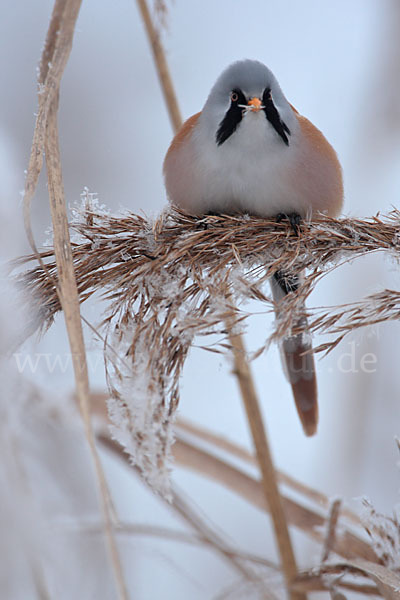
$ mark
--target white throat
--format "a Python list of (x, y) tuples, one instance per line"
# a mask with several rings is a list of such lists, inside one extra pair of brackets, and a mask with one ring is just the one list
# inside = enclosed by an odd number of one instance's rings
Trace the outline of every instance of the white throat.
[(195, 212), (205, 212), (205, 206), (209, 211), (224, 212), (247, 212), (264, 216), (271, 216), (281, 211), (282, 201), (291, 194), (293, 202), (293, 190), (285, 189), (285, 171), (289, 170), (296, 154), (299, 129), (296, 118), (290, 119), (289, 129), (291, 133), (288, 147), (266, 118), (264, 111), (247, 111), (237, 128), (225, 142), (218, 146), (215, 137), (215, 131), (211, 135), (210, 126), (210, 119), (202, 114), (193, 132), (192, 141), (196, 165), (191, 186), (192, 208)]

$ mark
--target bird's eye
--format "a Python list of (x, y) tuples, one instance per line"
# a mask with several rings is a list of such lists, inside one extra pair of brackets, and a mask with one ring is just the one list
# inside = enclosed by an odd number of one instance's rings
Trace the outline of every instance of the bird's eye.
[(239, 97), (238, 95), (239, 94), (235, 92), (231, 92), (230, 97), (231, 101), (233, 102), (237, 102)]

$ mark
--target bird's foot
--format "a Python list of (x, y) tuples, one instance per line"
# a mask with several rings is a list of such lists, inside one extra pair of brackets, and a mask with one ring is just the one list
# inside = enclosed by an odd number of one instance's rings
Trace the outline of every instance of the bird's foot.
[(292, 292), (296, 292), (299, 287), (299, 279), (297, 275), (291, 275), (281, 270), (279, 270), (274, 274), (274, 278), (282, 290), (286, 295)]
[(284, 220), (288, 220), (293, 231), (296, 236), (299, 236), (300, 225), (302, 220), (300, 215), (297, 213), (293, 212), (288, 214), (284, 213), (279, 213), (276, 217), (276, 222), (279, 223), (283, 221)]
[(209, 223), (203, 219), (206, 218), (211, 216), (217, 216), (217, 217), (221, 216), (221, 213), (216, 211), (210, 210), (203, 214), (200, 219), (197, 223), (197, 227), (205, 230), (209, 229)]

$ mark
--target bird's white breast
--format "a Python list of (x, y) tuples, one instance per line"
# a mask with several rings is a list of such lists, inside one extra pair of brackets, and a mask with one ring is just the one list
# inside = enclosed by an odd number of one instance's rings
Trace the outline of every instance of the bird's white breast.
[(296, 137), (299, 131), (293, 131), (290, 137), (290, 146), (286, 145), (267, 120), (263, 111), (246, 113), (236, 131), (220, 146), (207, 136), (203, 135), (201, 127), (194, 131), (193, 141), (197, 156), (195, 180), (199, 185), (196, 201), (208, 203), (217, 210), (232, 208), (264, 216), (273, 215), (283, 210), (282, 206), (293, 202), (293, 192), (288, 176), (296, 158), (297, 150)]
[(271, 218), (277, 214), (295, 212), (304, 217), (320, 212), (329, 212), (333, 200), (341, 205), (342, 191), (336, 184), (341, 182), (337, 159), (327, 156), (305, 136), (298, 120), (292, 111), (290, 122), (289, 147), (284, 143), (265, 117), (264, 111), (247, 113), (234, 133), (222, 144), (218, 146), (210, 122), (202, 122), (202, 114), (188, 136), (168, 155), (164, 166), (166, 186), (169, 198), (172, 203), (192, 214), (205, 214), (209, 212), (226, 213), (242, 212)]
[(215, 134), (203, 125), (200, 118), (186, 144), (177, 150), (174, 160), (175, 165), (172, 186), (167, 184), (172, 202), (191, 213), (202, 214), (209, 212), (232, 212), (239, 211), (262, 216), (273, 216), (280, 212), (296, 212), (305, 215), (309, 207), (309, 199), (300, 197), (298, 190), (294, 189), (291, 173), (295, 167), (299, 153), (300, 131), (296, 119), (291, 124), (291, 134), (288, 147), (265, 118), (264, 111), (246, 114), (236, 130), (224, 143), (218, 146), (215, 140)]

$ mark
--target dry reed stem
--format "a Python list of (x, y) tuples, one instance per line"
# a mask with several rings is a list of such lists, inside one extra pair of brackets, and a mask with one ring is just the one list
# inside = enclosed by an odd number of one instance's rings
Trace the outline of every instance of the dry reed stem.
[[(382, 596), (389, 599), (395, 598), (399, 600), (400, 596), (400, 578), (397, 571), (381, 564), (379, 559), (370, 545), (350, 531), (345, 529), (341, 526), (336, 532), (335, 536), (330, 537), (330, 550), (346, 559), (346, 562), (341, 564), (340, 573), (353, 572), (361, 573), (374, 580)], [(179, 464), (186, 466), (197, 471), (236, 492), (255, 506), (268, 511), (261, 484), (251, 477), (207, 452), (194, 446), (187, 442), (178, 439), (175, 445), (175, 458)], [(322, 544), (326, 542), (322, 532), (326, 519), (313, 511), (282, 495), (284, 508), (288, 522), (297, 527)], [(308, 573), (312, 578), (317, 570), (313, 568)], [(323, 572), (324, 566), (318, 568)], [(295, 589), (302, 590), (295, 585)]]
[(179, 129), (182, 123), (182, 119), (167, 62), (165, 57), (165, 53), (161, 43), (159, 33), (155, 28), (153, 24), (146, 0), (136, 0), (146, 29), (150, 43), (157, 71), (162, 88), (172, 126), (175, 132)]
[[(199, 447), (185, 436), (181, 436), (178, 429), (176, 440), (173, 449), (175, 462), (184, 467), (189, 468), (209, 478), (226, 487), (259, 509), (268, 512), (269, 508), (262, 491), (262, 484), (239, 468), (234, 466), (211, 453)], [(286, 517), (290, 524), (297, 528), (319, 543), (323, 543), (325, 539), (323, 532), (329, 516), (325, 517), (318, 511), (302, 505), (299, 501), (283, 496)], [(342, 524), (332, 546), (332, 552), (344, 558), (363, 558), (372, 562), (380, 562), (371, 546)], [(111, 439), (106, 427), (109, 421), (105, 403), (105, 394), (91, 394), (91, 409), (92, 415), (98, 417), (98, 425), (97, 435), (101, 441), (126, 462), (129, 458), (118, 445)], [(304, 496), (307, 505), (310, 497), (307, 488), (304, 493), (296, 485), (295, 490)], [(364, 529), (359, 519), (357, 523), (359, 528)], [(325, 507), (329, 506), (328, 500)]]
[[(51, 596), (47, 582), (45, 569), (43, 564), (42, 557), (31, 548), (29, 554), (29, 562), (32, 574), (32, 578), (37, 596), (40, 600), (51, 600)], [(23, 460), (21, 455), (20, 448), (17, 438), (14, 435), (11, 441), (13, 449), (14, 468), (19, 486), (19, 494), (27, 498), (32, 502), (34, 502), (31, 486), (29, 480)]]
[(336, 528), (338, 521), (340, 513), (341, 505), (341, 499), (337, 499), (332, 502), (330, 507), (328, 520), (328, 524), (326, 537), (324, 541), (321, 561), (323, 562), (327, 561), (331, 552), (333, 548), (336, 534)]
[[(300, 236), (296, 239), (287, 225), (256, 217), (223, 215), (197, 218), (172, 209), (163, 213), (155, 222), (129, 213), (113, 216), (89, 207), (83, 213), (80, 221), (71, 225), (81, 238), (74, 242), (72, 251), (81, 303), (98, 290), (111, 305), (121, 293), (120, 307), (125, 302), (131, 305), (134, 298), (146, 298), (145, 292), (139, 289), (144, 282), (163, 273), (171, 277), (183, 294), (170, 306), (170, 312), (176, 310), (175, 302), (199, 303), (198, 323), (192, 322), (195, 332), (207, 334), (218, 324), (211, 319), (205, 320), (207, 306), (199, 307), (205, 293), (221, 294), (234, 292), (235, 300), (251, 298), (260, 301), (268, 312), (273, 304), (264, 289), (265, 282), (275, 270), (309, 270), (297, 294), (288, 294), (280, 319), (276, 321), (272, 339), (284, 338), (292, 328), (293, 316), (322, 277), (345, 262), (380, 250), (399, 260), (400, 212), (394, 211), (385, 217), (366, 219), (341, 219), (321, 218), (318, 222), (303, 223)], [(400, 318), (400, 292), (387, 289), (350, 304), (308, 310), (310, 332), (330, 334), (332, 339), (318, 346), (315, 351), (329, 351), (355, 329)], [(60, 309), (55, 283), (54, 250), (46, 249), (40, 253), (41, 260), (46, 261), (49, 278), (43, 267), (37, 267), (19, 277), (20, 283), (36, 304), (37, 311), (30, 331), (50, 325), (54, 316)], [(238, 322), (250, 316), (236, 309), (227, 300), (227, 318), (232, 309)], [(37, 257), (33, 255), (14, 262), (17, 267)], [(212, 348), (225, 353), (227, 347), (222, 345)], [(161, 296), (167, 292), (160, 288)]]
[[(144, 536), (170, 540), (192, 545), (206, 545), (215, 550), (215, 545), (214, 541), (206, 536), (201, 532), (195, 533), (188, 533), (171, 528), (157, 525), (149, 525), (132, 522), (120, 521), (116, 530), (117, 535), (136, 536)], [(251, 563), (265, 567), (273, 571), (279, 572), (278, 565), (260, 556), (249, 553), (232, 547), (228, 547), (222, 544), (222, 547), (227, 554), (244, 562)], [(76, 528), (79, 533), (96, 534), (100, 531), (99, 526), (95, 523), (87, 523), (80, 521)], [(71, 532), (71, 529), (66, 530)]]
[(350, 567), (345, 568), (342, 564), (336, 565), (332, 565), (324, 565), (318, 568), (314, 568), (310, 571), (301, 572), (297, 577), (294, 583), (295, 590), (296, 589), (312, 592), (323, 591), (332, 592), (332, 585), (330, 580), (326, 581), (327, 576), (331, 577), (336, 576), (334, 586), (338, 588), (367, 596), (382, 597), (380, 592), (376, 585), (361, 584), (351, 583), (342, 579), (346, 574), (358, 576), (364, 576), (358, 570)]
[(369, 593), (381, 596), (387, 600), (399, 600), (400, 596), (400, 578), (398, 574), (378, 564), (361, 559), (354, 559), (341, 563), (325, 564), (318, 568), (311, 569), (312, 571), (303, 573), (298, 576), (296, 585), (304, 588), (311, 584), (315, 583), (315, 577), (319, 577), (326, 574), (344, 574), (349, 573), (366, 577), (373, 580), (376, 585), (376, 591), (372, 588)]
[(200, 534), (204, 536), (208, 543), (214, 547), (243, 577), (252, 582), (261, 585), (266, 598), (274, 599), (273, 595), (268, 593), (267, 589), (264, 585), (262, 578), (253, 570), (243, 564), (243, 560), (238, 558), (235, 551), (221, 537), (194, 509), (184, 498), (181, 492), (180, 494), (175, 487), (172, 497), (172, 504), (174, 508), (184, 519), (188, 523)]
[[(80, 319), (79, 299), (73, 264), (68, 222), (66, 213), (58, 138), (57, 117), (60, 81), (72, 47), (73, 35), (82, 0), (56, 0), (42, 56), (39, 77), (39, 109), (34, 134), (26, 181), (24, 199), (24, 217), (26, 233), (35, 254), (41, 262), (41, 257), (37, 251), (30, 223), (30, 207), (35, 191), (39, 175), (43, 165), (43, 152), (46, 157), (50, 206), (54, 233), (54, 248), (58, 279), (55, 287), (64, 315), (71, 350), (77, 394), (79, 401), (86, 434), (94, 464), (99, 485), (105, 524), (105, 531), (119, 595), (123, 600), (128, 598), (123, 578), (121, 566), (113, 535), (107, 486), (95, 445), (88, 404), (89, 388), (85, 349)], [(54, 285), (54, 280), (48, 271), (46, 266), (41, 263), (47, 276)]]
[[(238, 552), (217, 533), (204, 518), (194, 509), (193, 505), (186, 501), (180, 493), (174, 488), (171, 495), (171, 502), (167, 501), (163, 496), (159, 497), (171, 508), (192, 528), (199, 533), (208, 545), (212, 546), (214, 550), (222, 556), (244, 579), (253, 584), (257, 585), (259, 590), (262, 591), (264, 600), (278, 600), (267, 586), (263, 578), (254, 570), (247, 565), (248, 560), (243, 553)], [(120, 445), (116, 443), (107, 435), (103, 433), (99, 433), (97, 438), (110, 450), (125, 461), (129, 463), (127, 455), (121, 449)], [(276, 571), (277, 567), (264, 559), (256, 561), (260, 564), (263, 564)]]
[(381, 565), (376, 564), (362, 559), (355, 559), (349, 562), (355, 569), (359, 569), (360, 572), (372, 579), (376, 584), (383, 597), (388, 600), (400, 600), (400, 577), (398, 572), (394, 572)]
[[(196, 471), (216, 481), (238, 494), (256, 507), (268, 512), (269, 508), (265, 499), (262, 484), (248, 474), (206, 451), (196, 447), (188, 442), (178, 439), (174, 447), (174, 458), (181, 465)], [(325, 540), (322, 531), (326, 521), (325, 517), (311, 509), (303, 506), (289, 497), (281, 495), (286, 516), (290, 524), (303, 531), (312, 538), (319, 542)], [(347, 529), (343, 529), (337, 536), (334, 542), (333, 551), (337, 554), (346, 558), (358, 556), (374, 562), (379, 560), (370, 545)]]
[[(344, 562), (326, 563), (298, 574), (292, 587), (301, 594), (308, 591), (329, 590), (340, 588), (366, 595), (382, 596), (391, 600), (396, 597), (396, 586), (400, 580), (396, 574), (376, 562), (378, 560), (370, 546), (362, 540), (341, 527), (336, 538), (332, 543), (332, 551), (346, 559)], [(215, 479), (220, 484), (225, 485), (259, 508), (268, 511), (260, 483), (217, 458), (184, 442), (178, 440), (175, 446), (177, 462), (196, 470), (208, 477)], [(301, 529), (323, 545), (325, 540), (322, 531), (324, 518), (303, 507), (288, 498), (284, 498), (288, 521)], [(105, 432), (99, 434), (99, 438), (105, 446), (111, 450), (126, 463), (129, 463), (128, 457), (122, 450)], [(364, 576), (374, 580), (375, 586), (342, 581), (342, 577), (347, 574)], [(333, 574), (339, 577), (327, 581), (325, 576)], [(198, 530), (202, 536), (204, 523), (202, 520)], [(214, 540), (206, 536), (209, 544), (216, 546)], [(104, 414), (101, 408), (95, 414)], [(219, 551), (219, 543), (215, 548)]]
[(291, 600), (301, 600), (307, 597), (302, 592), (295, 592), (290, 589), (291, 583), (297, 574), (296, 562), (290, 538), (287, 520), (283, 507), (275, 470), (264, 426), (259, 402), (249, 365), (245, 358), (246, 353), (242, 336), (233, 334), (234, 328), (228, 319), (227, 326), (234, 359), (234, 366), (242, 396), (261, 474), (262, 488), (267, 501), (286, 583)]
[[(179, 434), (179, 429), (209, 443), (214, 446), (250, 464), (257, 465), (255, 458), (247, 449), (222, 436), (216, 434), (191, 422), (179, 417), (175, 425), (178, 431), (177, 438), (184, 439)], [(290, 489), (304, 496), (316, 504), (321, 508), (329, 509), (331, 502), (327, 496), (319, 491), (301, 482), (284, 472), (276, 470), (277, 476), (280, 483), (286, 486)], [(357, 514), (342, 506), (340, 514), (342, 519), (344, 517), (356, 526), (361, 526), (361, 519)]]
[[(263, 586), (263, 581), (254, 570), (244, 564), (244, 556), (239, 553), (216, 532), (194, 508), (182, 496), (175, 487), (172, 492), (170, 500), (166, 500), (164, 496), (158, 496), (168, 507), (173, 509), (187, 524), (199, 534), (206, 544), (210, 545), (225, 560), (243, 577), (249, 581), (257, 584)], [(127, 454), (123, 452), (120, 445), (113, 440), (105, 431), (99, 431), (98, 438), (101, 443), (124, 461), (129, 463), (129, 459)], [(275, 565), (271, 565), (270, 561), (263, 561), (267, 566), (276, 570)], [(140, 475), (140, 473), (135, 467), (135, 471)], [(271, 597), (267, 595), (266, 598)]]

